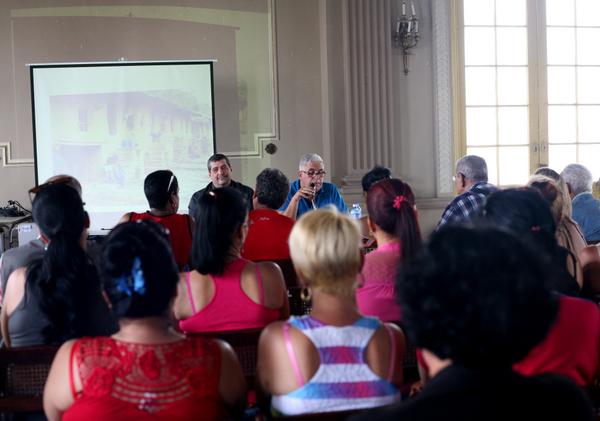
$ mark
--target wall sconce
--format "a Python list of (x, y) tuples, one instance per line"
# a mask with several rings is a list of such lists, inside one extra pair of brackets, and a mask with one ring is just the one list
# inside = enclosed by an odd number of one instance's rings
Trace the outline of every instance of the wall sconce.
[(416, 15), (415, 6), (412, 0), (410, 4), (411, 10), (411, 14), (409, 17), (406, 12), (406, 2), (403, 0), (401, 7), (402, 12), (401, 16), (396, 18), (392, 25), (392, 43), (393, 47), (402, 49), (404, 70), (404, 74), (408, 74), (409, 70), (408, 62), (409, 50), (417, 45), (420, 38), (419, 31), (419, 23)]

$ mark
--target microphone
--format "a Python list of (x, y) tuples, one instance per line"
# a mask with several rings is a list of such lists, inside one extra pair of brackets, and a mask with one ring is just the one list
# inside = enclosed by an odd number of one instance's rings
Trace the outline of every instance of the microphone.
[[(311, 202), (313, 210), (316, 209), (317, 209), (314, 201), (314, 195), (312, 200), (311, 198)], [(314, 192), (315, 186), (316, 186), (314, 182), (312, 182), (308, 185), (313, 189), (313, 194)]]

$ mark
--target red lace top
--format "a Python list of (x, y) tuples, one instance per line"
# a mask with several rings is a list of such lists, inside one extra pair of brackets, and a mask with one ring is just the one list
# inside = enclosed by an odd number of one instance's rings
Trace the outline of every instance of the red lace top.
[[(215, 420), (226, 418), (226, 414), (218, 390), (220, 371), (220, 350), (214, 341), (200, 337), (189, 338), (173, 343), (155, 345), (126, 343), (106, 337), (82, 338), (75, 342), (72, 351), (69, 377), (75, 402), (63, 415), (63, 421), (102, 419), (114, 421), (149, 420)], [(72, 367), (77, 367), (82, 385), (82, 392), (76, 393), (73, 378)]]

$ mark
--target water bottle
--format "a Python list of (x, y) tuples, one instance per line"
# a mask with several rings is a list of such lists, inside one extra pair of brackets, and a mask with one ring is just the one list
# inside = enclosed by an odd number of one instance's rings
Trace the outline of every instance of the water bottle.
[(362, 211), (359, 203), (353, 203), (350, 212), (350, 217), (354, 219), (361, 219), (362, 215)]

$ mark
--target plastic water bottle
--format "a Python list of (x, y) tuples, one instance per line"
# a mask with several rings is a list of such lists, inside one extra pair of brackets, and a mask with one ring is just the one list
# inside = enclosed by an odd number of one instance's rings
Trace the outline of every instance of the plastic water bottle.
[(350, 212), (350, 217), (357, 220), (361, 218), (362, 216), (362, 211), (359, 203), (353, 203)]

